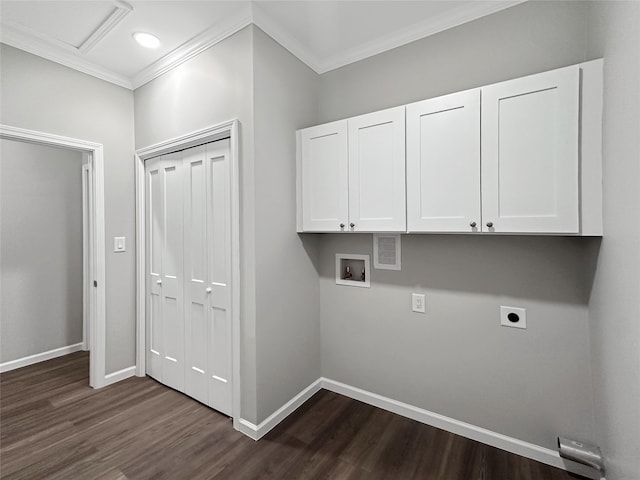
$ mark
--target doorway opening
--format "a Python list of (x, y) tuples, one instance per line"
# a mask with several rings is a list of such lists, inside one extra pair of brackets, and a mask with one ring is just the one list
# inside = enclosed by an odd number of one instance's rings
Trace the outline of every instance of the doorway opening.
[[(80, 152), (83, 159), (84, 165), (78, 175), (82, 174), (82, 196), (83, 251), (82, 284), (83, 337), (81, 347), (89, 350), (89, 382), (91, 387), (99, 388), (107, 384), (105, 376), (105, 320), (106, 316), (105, 297), (105, 235), (103, 146), (97, 143), (4, 125), (0, 125), (0, 138), (30, 144), (55, 147)], [(24, 360), (32, 363), (48, 359), (38, 357)], [(53, 282), (56, 278), (43, 278), (42, 282)], [(52, 358), (63, 353), (54, 351), (50, 352)], [(32, 293), (37, 302), (37, 291)], [(48, 232), (38, 232), (39, 236)]]

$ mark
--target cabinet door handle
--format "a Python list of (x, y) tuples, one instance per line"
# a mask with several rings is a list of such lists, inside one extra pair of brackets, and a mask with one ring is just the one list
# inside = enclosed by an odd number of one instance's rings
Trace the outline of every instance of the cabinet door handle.
[(487, 222), (486, 226), (490, 228), (493, 227), (493, 222)]
[(344, 223), (340, 223), (340, 227), (342, 230), (345, 226), (345, 224)]
[(471, 221), (473, 222), (470, 222), (470, 226), (473, 228), (474, 228), (478, 225), (477, 224), (475, 221)]
[(205, 289), (205, 291), (207, 294), (211, 293), (212, 289), (209, 287)]
[(162, 283), (162, 280), (160, 279), (159, 279), (155, 282), (159, 285), (163, 284)]
[(353, 228), (355, 227), (355, 224), (354, 223), (350, 223), (350, 227)]

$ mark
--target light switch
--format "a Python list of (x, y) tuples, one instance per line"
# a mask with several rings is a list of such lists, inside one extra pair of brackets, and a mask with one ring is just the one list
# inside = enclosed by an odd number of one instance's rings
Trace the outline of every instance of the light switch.
[(114, 252), (125, 252), (126, 248), (125, 237), (114, 237)]
[(421, 313), (425, 313), (425, 295), (423, 294), (412, 293), (412, 311), (414, 312)]

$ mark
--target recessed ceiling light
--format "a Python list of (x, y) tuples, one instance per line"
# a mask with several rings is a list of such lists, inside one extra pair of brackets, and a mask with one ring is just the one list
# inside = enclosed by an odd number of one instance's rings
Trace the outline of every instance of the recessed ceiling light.
[(152, 49), (157, 48), (160, 44), (160, 40), (155, 36), (151, 34), (142, 32), (137, 32), (133, 34), (133, 38), (137, 41), (137, 43), (146, 48), (150, 48)]

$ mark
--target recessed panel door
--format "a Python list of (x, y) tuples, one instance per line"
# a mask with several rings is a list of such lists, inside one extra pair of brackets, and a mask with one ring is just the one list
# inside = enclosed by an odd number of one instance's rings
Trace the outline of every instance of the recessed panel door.
[(149, 366), (148, 373), (154, 378), (179, 391), (184, 391), (184, 323), (183, 290), (183, 203), (182, 162), (180, 154), (171, 154), (145, 162), (147, 182), (147, 230), (147, 333)]
[(579, 233), (579, 151), (579, 65), (496, 84), (482, 88), (482, 191), (483, 231), (513, 233)]
[(231, 415), (231, 335), (230, 294), (231, 233), (230, 226), (230, 177), (229, 164), (230, 142), (226, 139), (205, 145), (191, 148), (182, 152), (184, 196), (184, 288), (185, 348), (185, 392), (194, 398), (226, 414)]
[(208, 310), (208, 367), (209, 405), (217, 410), (228, 415), (232, 413), (231, 367), (232, 363), (231, 349), (232, 337), (230, 308), (231, 296), (230, 279), (231, 273), (231, 260), (230, 175), (230, 143), (228, 139), (206, 144), (206, 164), (207, 186), (206, 190), (207, 264), (207, 285), (205, 291)]
[(472, 90), (444, 96), (412, 104), (407, 106), (407, 226), (408, 232), (481, 232), (480, 167), (480, 90)]
[(348, 119), (349, 165), (349, 226), (352, 231), (406, 231), (405, 188), (405, 107), (403, 106)]
[(184, 391), (184, 338), (183, 271), (183, 195), (182, 162), (180, 154), (170, 154), (163, 157), (164, 189), (164, 232), (162, 286), (162, 298), (164, 345), (165, 351), (163, 357), (163, 380), (166, 384), (179, 391)]
[(335, 232), (346, 230), (348, 222), (348, 178), (347, 121), (344, 120), (305, 129), (300, 132), (302, 181), (302, 197), (303, 209), (302, 222), (304, 231), (329, 232)]
[(164, 225), (164, 197), (163, 164), (161, 157), (145, 161), (146, 195), (146, 283), (146, 351), (147, 374), (162, 382), (162, 356), (164, 352), (163, 337), (162, 292), (161, 284), (163, 239)]
[(158, 380), (228, 415), (232, 414), (231, 353), (232, 333), (230, 308), (231, 302), (231, 240), (230, 141), (226, 139), (149, 160), (145, 164), (147, 183), (147, 316), (148, 374)]
[(209, 396), (208, 389), (209, 321), (207, 288), (208, 284), (207, 266), (208, 262), (206, 197), (207, 183), (205, 147), (201, 146), (184, 151), (185, 219), (184, 225), (185, 251), (184, 257), (185, 263), (185, 340), (186, 377), (185, 392), (203, 403), (208, 403)]

